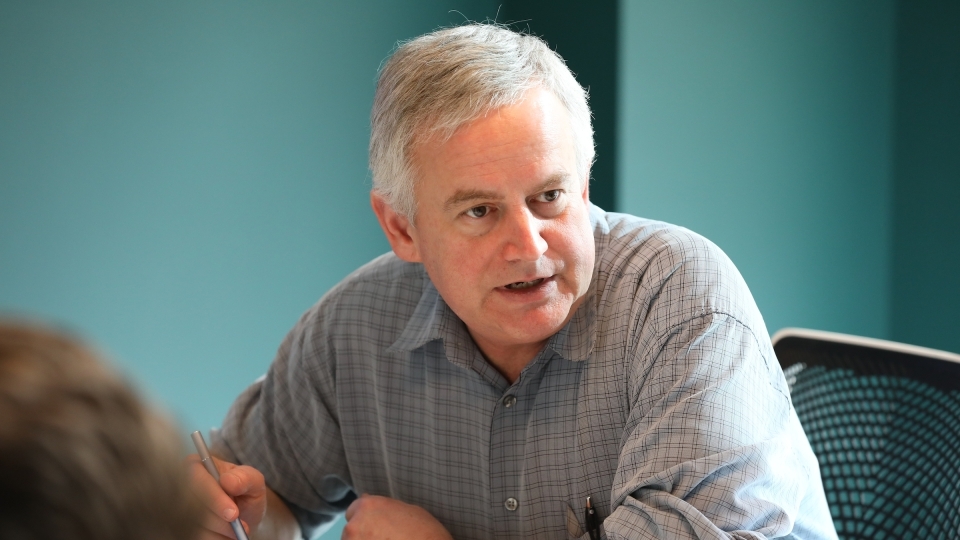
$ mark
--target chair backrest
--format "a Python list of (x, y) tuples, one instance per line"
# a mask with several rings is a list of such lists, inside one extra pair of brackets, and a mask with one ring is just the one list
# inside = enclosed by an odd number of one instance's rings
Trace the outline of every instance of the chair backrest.
[(790, 387), (793, 404), (819, 462), (824, 485), (835, 526), (841, 539), (960, 538), (960, 355), (886, 341), (811, 330), (784, 329), (773, 336), (774, 347)]

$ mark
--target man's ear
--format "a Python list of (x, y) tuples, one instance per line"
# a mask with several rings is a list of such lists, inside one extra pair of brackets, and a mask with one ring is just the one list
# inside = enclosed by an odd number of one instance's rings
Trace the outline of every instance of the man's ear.
[(398, 213), (377, 193), (371, 192), (370, 200), (372, 209), (376, 215), (381, 226), (394, 253), (401, 259), (408, 262), (422, 262), (412, 225), (406, 217)]
[(582, 197), (585, 203), (589, 203), (589, 190), (590, 176), (589, 171), (583, 181)]

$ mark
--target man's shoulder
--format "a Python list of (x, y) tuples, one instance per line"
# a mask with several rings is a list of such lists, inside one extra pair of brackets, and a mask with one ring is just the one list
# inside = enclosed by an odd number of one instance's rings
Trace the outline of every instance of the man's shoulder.
[(656, 275), (674, 272), (683, 268), (694, 269), (703, 266), (729, 266), (728, 270), (736, 271), (731, 261), (718, 246), (703, 236), (684, 227), (664, 222), (621, 213), (605, 212), (600, 220), (594, 220), (595, 236), (597, 243), (597, 261), (600, 271), (620, 275), (627, 274), (652, 273)]
[(679, 320), (698, 314), (725, 313), (753, 320), (759, 316), (754, 300), (739, 271), (727, 255), (715, 244), (703, 236), (686, 228), (664, 222), (623, 214), (607, 212), (599, 219), (594, 219), (597, 243), (597, 266), (596, 277), (601, 298), (621, 304), (626, 297), (653, 310), (671, 313), (666, 319)]
[(405, 262), (391, 252), (373, 259), (348, 275), (326, 293), (314, 306), (310, 312), (329, 321), (337, 320), (347, 324), (360, 323), (369, 318), (386, 318), (397, 319), (412, 313), (420, 299), (427, 281), (426, 273), (421, 264)]
[(381, 286), (391, 283), (412, 283), (422, 287), (422, 281), (426, 274), (422, 264), (403, 261), (392, 252), (387, 252), (375, 258), (347, 275), (332, 291), (340, 290), (349, 291)]

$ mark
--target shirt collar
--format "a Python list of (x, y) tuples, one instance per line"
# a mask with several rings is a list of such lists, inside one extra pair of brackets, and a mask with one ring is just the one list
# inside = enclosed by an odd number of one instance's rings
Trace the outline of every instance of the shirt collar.
[(393, 352), (409, 352), (421, 347), (431, 341), (441, 338), (442, 319), (450, 310), (446, 306), (435, 287), (421, 266), (423, 283), (423, 290), (419, 301), (400, 336), (387, 350)]

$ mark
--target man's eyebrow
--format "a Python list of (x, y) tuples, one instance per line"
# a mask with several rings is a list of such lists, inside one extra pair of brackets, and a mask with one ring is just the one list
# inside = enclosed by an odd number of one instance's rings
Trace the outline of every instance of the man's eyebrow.
[(469, 189), (467, 190), (458, 190), (449, 198), (447, 200), (444, 205), (444, 210), (448, 211), (465, 203), (476, 200), (493, 199), (499, 198), (495, 192), (475, 189)]
[(539, 193), (546, 190), (560, 186), (570, 179), (570, 175), (565, 172), (559, 172), (548, 177), (545, 181), (538, 185), (533, 189), (533, 193)]
[[(444, 204), (444, 210), (448, 211), (465, 203), (477, 200), (485, 200), (498, 199), (500, 195), (492, 191), (488, 191), (476, 189), (469, 189), (467, 190), (457, 190)], [(570, 175), (564, 172), (552, 175), (533, 189), (533, 193), (538, 193), (557, 186), (561, 185), (569, 180)]]

